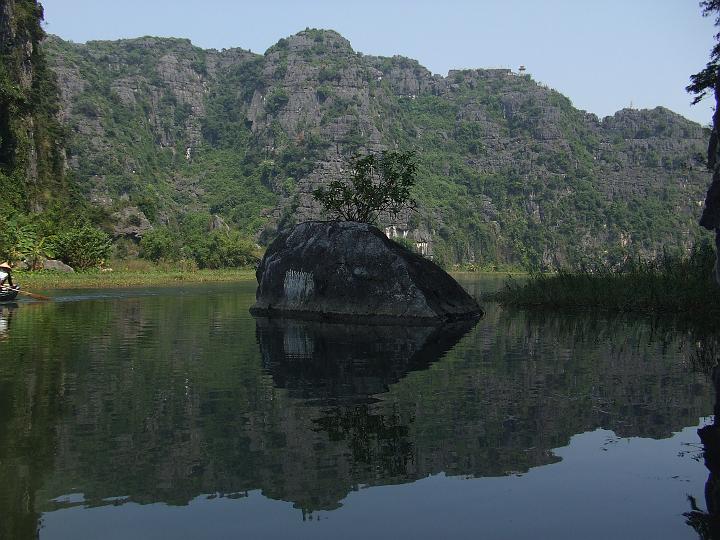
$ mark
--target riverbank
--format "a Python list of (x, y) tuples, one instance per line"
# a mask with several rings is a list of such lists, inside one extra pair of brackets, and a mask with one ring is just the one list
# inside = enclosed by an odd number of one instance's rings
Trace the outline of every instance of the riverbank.
[[(40, 290), (67, 289), (117, 288), (172, 285), (179, 282), (192, 283), (212, 283), (256, 280), (255, 267), (213, 270), (203, 269), (174, 269), (166, 265), (158, 265), (141, 261), (133, 261), (125, 264), (115, 264), (113, 271), (90, 270), (67, 273), (52, 271), (41, 271), (29, 272), (17, 270), (13, 272), (14, 280), (25, 290), (31, 291)], [(465, 275), (470, 276), (482, 275), (495, 277), (499, 280), (512, 276), (523, 277), (528, 274), (520, 271), (507, 272), (477, 271), (460, 270), (450, 272), (456, 277)]]
[(17, 271), (13, 273), (14, 280), (26, 291), (44, 291), (56, 289), (72, 289), (115, 288), (170, 285), (181, 283), (213, 283), (255, 280), (255, 268), (248, 268), (209, 270), (168, 270), (156, 268), (148, 269), (129, 269), (125, 268), (110, 272), (93, 271), (69, 273), (64, 273), (48, 271), (32, 272)]

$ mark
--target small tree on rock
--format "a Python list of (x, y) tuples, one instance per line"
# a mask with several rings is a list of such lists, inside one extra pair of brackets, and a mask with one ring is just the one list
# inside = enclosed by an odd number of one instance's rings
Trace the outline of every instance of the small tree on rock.
[(415, 183), (416, 165), (414, 152), (385, 151), (380, 154), (371, 154), (364, 156), (356, 156), (350, 160), (349, 179), (335, 180), (325, 187), (314, 190), (313, 197), (320, 202), (333, 219), (371, 223), (375, 222), (381, 213), (386, 212), (394, 217), (404, 209), (415, 209), (416, 203), (411, 199), (410, 191)]

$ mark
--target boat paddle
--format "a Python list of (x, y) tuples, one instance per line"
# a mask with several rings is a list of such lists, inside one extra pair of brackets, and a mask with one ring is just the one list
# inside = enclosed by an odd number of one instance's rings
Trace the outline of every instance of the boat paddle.
[(50, 297), (22, 290), (18, 290), (19, 294), (22, 294), (37, 300), (48, 301), (53, 300)]

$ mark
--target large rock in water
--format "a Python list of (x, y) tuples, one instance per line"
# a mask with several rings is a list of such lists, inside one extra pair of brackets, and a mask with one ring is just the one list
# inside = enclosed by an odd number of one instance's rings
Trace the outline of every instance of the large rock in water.
[(378, 229), (365, 223), (349, 222), (306, 222), (279, 236), (269, 247), (256, 273), (259, 285), (256, 295), (256, 303), (251, 310), (256, 315), (282, 315), (316, 319), (411, 324), (434, 324), (481, 316), (483, 312), (477, 302), (450, 276), (434, 263), (390, 240)]

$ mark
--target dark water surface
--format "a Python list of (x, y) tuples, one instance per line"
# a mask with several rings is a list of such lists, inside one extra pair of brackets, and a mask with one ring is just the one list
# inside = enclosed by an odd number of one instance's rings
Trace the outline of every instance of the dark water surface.
[[(687, 334), (653, 321), (574, 314), (563, 316), (509, 312), (487, 303), (487, 316), (476, 325), (457, 325), (440, 331), (429, 328), (366, 327), (253, 319), (247, 312), (254, 298), (254, 282), (228, 285), (59, 293), (59, 302), (0, 308), (0, 538), (44, 538), (520, 538), (696, 538), (696, 532), (684, 522), (690, 494), (702, 504), (706, 472), (696, 428), (711, 421), (714, 397), (709, 378), (698, 370)], [(462, 283), (475, 295), (497, 286), (497, 281), (461, 276)]]

